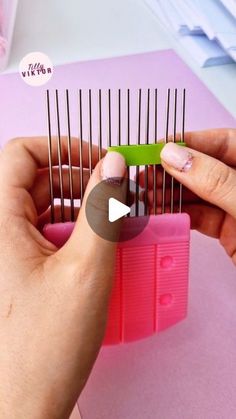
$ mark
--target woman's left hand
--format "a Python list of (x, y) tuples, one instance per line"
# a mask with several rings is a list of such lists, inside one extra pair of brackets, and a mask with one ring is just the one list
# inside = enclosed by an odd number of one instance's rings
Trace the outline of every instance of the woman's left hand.
[[(85, 177), (88, 182), (84, 199), (73, 233), (67, 243), (59, 250), (42, 236), (37, 227), (39, 221), (48, 217), (47, 209), (50, 204), (48, 177), (48, 151), (46, 138), (24, 138), (10, 141), (0, 153), (0, 339), (0, 418), (42, 419), (68, 418), (79, 395), (85, 384), (101, 346), (105, 330), (109, 298), (112, 287), (116, 244), (105, 240), (94, 233), (86, 220), (85, 207), (89, 191), (102, 180), (112, 177), (123, 177), (125, 173), (125, 162), (122, 156), (117, 153), (107, 153), (106, 157), (96, 165), (96, 159), (92, 162), (95, 168), (91, 177), (88, 181), (88, 161), (84, 158)], [(72, 164), (76, 165), (79, 160), (78, 151), (78, 141), (72, 139)], [(96, 207), (97, 215), (101, 221), (108, 215), (102, 202), (98, 202)], [(62, 164), (68, 164), (66, 138), (62, 138)], [(53, 141), (52, 153), (53, 165), (57, 166), (57, 143)], [(55, 190), (59, 193), (58, 169), (54, 167)], [(69, 196), (68, 173), (65, 172), (65, 198)], [(122, 187), (116, 184), (115, 189), (122, 194)], [(78, 179), (75, 187), (79, 198)]]

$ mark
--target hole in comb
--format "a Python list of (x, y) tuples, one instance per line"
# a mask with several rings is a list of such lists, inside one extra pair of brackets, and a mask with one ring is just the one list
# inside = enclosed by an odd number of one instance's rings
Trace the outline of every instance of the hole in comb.
[(160, 304), (163, 306), (168, 306), (172, 304), (173, 300), (173, 295), (171, 294), (162, 294), (164, 295), (160, 296)]
[(169, 268), (173, 266), (174, 261), (172, 257), (170, 256), (165, 256), (161, 258), (160, 264), (162, 268)]

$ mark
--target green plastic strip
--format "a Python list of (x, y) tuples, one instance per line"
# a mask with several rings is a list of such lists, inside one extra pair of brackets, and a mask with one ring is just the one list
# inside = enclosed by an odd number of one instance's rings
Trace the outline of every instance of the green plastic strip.
[[(154, 144), (127, 145), (115, 146), (108, 147), (108, 151), (115, 151), (120, 153), (124, 156), (127, 166), (155, 165), (161, 164), (160, 153), (165, 144), (166, 143), (156, 143)], [(184, 146), (187, 145), (183, 142), (175, 142), (179, 145)]]

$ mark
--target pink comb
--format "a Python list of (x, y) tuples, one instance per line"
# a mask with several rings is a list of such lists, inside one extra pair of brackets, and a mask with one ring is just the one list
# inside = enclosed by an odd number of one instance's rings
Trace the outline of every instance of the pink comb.
[[(182, 205), (182, 186), (178, 184), (164, 172), (161, 187), (161, 202), (158, 206), (158, 192), (157, 175), (158, 167), (154, 164), (153, 169), (154, 176), (153, 181), (155, 190), (153, 205), (154, 214), (158, 213), (158, 207), (161, 206), (161, 214), (155, 215), (150, 215), (147, 223), (148, 209), (148, 171), (145, 165), (144, 215), (141, 215), (142, 209), (136, 192), (135, 199), (135, 216), (125, 217), (121, 233), (122, 241), (118, 242), (115, 269), (115, 280), (110, 302), (108, 321), (104, 344), (114, 344), (132, 341), (146, 337), (170, 327), (185, 318), (187, 314), (190, 220), (187, 214), (181, 213)], [(49, 101), (49, 91), (47, 97), (49, 132), (49, 162), (51, 201), (51, 213), (52, 223), (44, 226), (43, 233), (45, 237), (59, 247), (63, 246), (70, 236), (74, 227), (74, 201), (72, 176), (70, 176), (71, 206), (71, 221), (55, 223), (52, 169), (53, 160), (52, 151), (51, 125)], [(63, 180), (61, 162), (61, 146), (59, 112), (58, 91), (56, 94), (58, 157), (60, 181), (61, 219), (65, 221), (64, 207)], [(90, 173), (92, 172), (92, 135), (92, 98), (90, 90), (88, 96), (90, 147), (89, 151)], [(146, 128), (148, 133), (145, 144), (149, 144), (150, 94), (149, 88), (147, 92), (146, 121)], [(68, 153), (70, 159), (71, 149), (69, 107), (69, 96), (67, 90), (66, 95), (68, 134)], [(170, 88), (167, 95), (165, 142), (168, 141), (170, 102)], [(176, 141), (177, 99), (177, 89), (174, 93), (173, 141)], [(154, 134), (157, 130), (157, 89), (153, 92), (154, 102)], [(185, 90), (183, 90), (181, 139), (183, 142), (184, 136), (185, 102)], [(82, 91), (79, 95), (80, 112), (80, 136), (79, 147), (82, 151)], [(130, 127), (130, 94), (128, 89), (127, 94), (127, 122)], [(111, 122), (111, 92), (108, 91), (108, 127)], [(118, 128), (121, 114), (121, 93), (119, 89), (118, 94)], [(101, 91), (99, 91), (98, 110), (100, 128), (102, 123), (101, 114)], [(138, 119), (140, 125), (141, 117), (141, 103), (142, 97), (140, 89), (138, 103)], [(130, 231), (140, 230), (140, 226), (144, 226), (141, 232), (130, 240)], [(100, 129), (99, 146), (99, 157), (101, 157), (101, 149), (102, 145)], [(173, 213), (176, 206), (176, 191), (178, 194), (177, 213)], [(140, 144), (141, 130), (138, 129), (138, 144)], [(136, 167), (136, 176), (139, 177), (139, 167)], [(80, 177), (82, 196), (84, 187)], [(167, 189), (169, 193), (169, 202), (167, 194)], [(111, 137), (108, 145), (111, 146)], [(69, 171), (72, 167), (69, 162)]]

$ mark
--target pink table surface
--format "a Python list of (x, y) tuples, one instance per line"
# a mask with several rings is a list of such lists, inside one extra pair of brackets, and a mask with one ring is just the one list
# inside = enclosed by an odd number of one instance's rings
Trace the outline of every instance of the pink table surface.
[[(189, 315), (185, 321), (157, 336), (135, 343), (102, 349), (88, 383), (80, 399), (80, 406), (83, 419), (154, 419), (235, 419), (236, 415), (236, 270), (217, 242), (193, 231), (191, 245), (190, 292)], [(173, 51), (169, 50), (121, 58), (84, 63), (76, 63), (58, 67), (47, 87), (69, 88), (73, 93), (77, 87), (88, 88), (120, 88), (158, 87), (162, 93), (169, 87), (186, 87), (188, 93), (186, 129), (199, 129), (228, 126), (236, 127), (236, 121), (223, 107)], [(45, 88), (33, 88), (26, 86), (17, 74), (0, 76), (0, 145), (14, 136), (46, 134), (45, 106), (43, 96)], [(72, 133), (77, 134), (76, 117), (72, 123)], [(76, 95), (72, 96), (71, 102), (72, 114), (76, 103)], [(164, 129), (161, 123), (161, 134)]]

